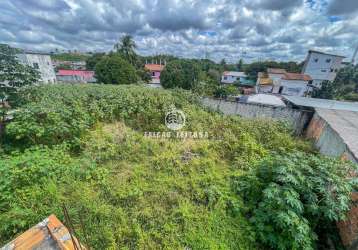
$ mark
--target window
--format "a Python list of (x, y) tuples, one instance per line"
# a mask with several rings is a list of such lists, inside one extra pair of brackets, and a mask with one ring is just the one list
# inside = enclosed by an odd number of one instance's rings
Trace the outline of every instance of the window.
[(315, 62), (317, 63), (318, 62), (318, 58), (315, 58), (314, 61)]
[(36, 69), (39, 69), (39, 64), (37, 63), (33, 63), (33, 67)]
[(331, 59), (326, 59), (326, 63), (330, 63), (331, 61)]
[(332, 68), (331, 67), (330, 72), (334, 72), (334, 69)]
[(279, 94), (281, 94), (284, 88), (283, 86), (280, 86), (279, 90)]
[(225, 75), (224, 80), (227, 80), (227, 77)]
[(152, 76), (155, 76), (155, 72), (152, 72)]
[(321, 70), (321, 72), (327, 72), (327, 70)]

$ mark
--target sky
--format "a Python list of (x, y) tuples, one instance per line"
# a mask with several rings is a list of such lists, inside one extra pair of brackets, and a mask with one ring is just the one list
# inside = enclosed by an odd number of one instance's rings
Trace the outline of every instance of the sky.
[(108, 52), (113, 49), (113, 45), (125, 34), (132, 35), (137, 45), (137, 52), (142, 55), (171, 54), (181, 57), (196, 58), (207, 58), (218, 61), (225, 57), (227, 62), (237, 62), (241, 57), (247, 62), (272, 59), (279, 61), (303, 61), (309, 48), (345, 56), (350, 59), (358, 42), (358, 0), (187, 0), (0, 0), (0, 42), (24, 49), (48, 52), (56, 49), (63, 50), (94, 51)]

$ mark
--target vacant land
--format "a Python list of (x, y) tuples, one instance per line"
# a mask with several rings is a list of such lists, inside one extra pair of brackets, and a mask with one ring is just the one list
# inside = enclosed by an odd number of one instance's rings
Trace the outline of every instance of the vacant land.
[[(194, 96), (186, 92), (149, 89), (142, 86), (71, 86), (59, 85), (32, 88), (20, 93), (20, 100), (12, 122), (7, 125), (5, 138), (0, 153), (0, 246), (52, 213), (63, 219), (62, 205), (66, 204), (79, 238), (94, 249), (197, 249), (255, 249), (267, 246), (288, 249), (315, 248), (317, 226), (325, 217), (324, 211), (333, 217), (347, 209), (348, 199), (339, 201), (343, 208), (336, 206), (335, 200), (349, 196), (350, 189), (348, 185), (332, 181), (332, 175), (337, 179), (345, 175), (343, 164), (317, 156), (308, 143), (291, 136), (290, 130), (281, 124), (262, 120), (244, 120), (237, 117), (227, 117), (204, 110)], [(208, 139), (161, 139), (144, 137), (144, 133), (150, 131), (168, 131), (164, 122), (165, 112), (172, 104), (186, 113), (187, 121), (184, 131), (203, 131), (209, 134)], [(328, 179), (338, 188), (336, 196), (332, 197), (320, 188), (321, 182)], [(311, 192), (318, 197), (307, 197)]]

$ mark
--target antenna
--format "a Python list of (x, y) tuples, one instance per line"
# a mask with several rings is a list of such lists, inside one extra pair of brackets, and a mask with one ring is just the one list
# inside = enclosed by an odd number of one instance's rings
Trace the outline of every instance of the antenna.
[(357, 48), (356, 48), (351, 61), (351, 64), (354, 65), (356, 56), (358, 52), (358, 45)]

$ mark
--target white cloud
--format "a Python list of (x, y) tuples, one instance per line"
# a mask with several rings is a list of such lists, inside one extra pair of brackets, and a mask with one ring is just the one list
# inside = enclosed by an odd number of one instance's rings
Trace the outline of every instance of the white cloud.
[(274, 58), (278, 60), (303, 60), (307, 50), (313, 47), (348, 56), (350, 55), (357, 42), (358, 22), (356, 1), (320, 0), (215, 0), (200, 1), (194, 0), (94, 0), (1, 0), (0, 5), (0, 41), (24, 48), (43, 50), (48, 50), (56, 48), (86, 51), (91, 50), (109, 51), (118, 38), (125, 33), (133, 35), (138, 45), (138, 52), (145, 54), (169, 53), (187, 57), (204, 57), (206, 51), (210, 53), (212, 59), (219, 60), (224, 57), (230, 61), (237, 61), (244, 53), (244, 59), (253, 60), (260, 58)]

